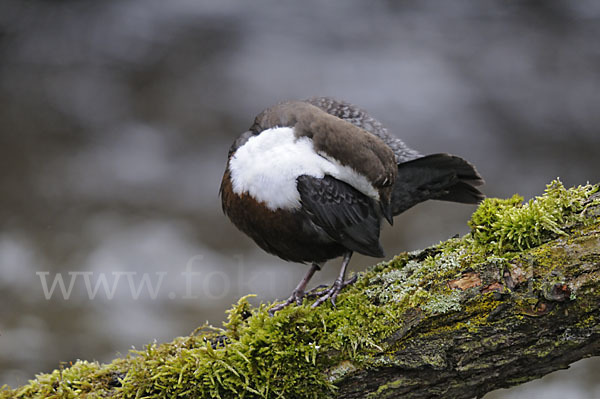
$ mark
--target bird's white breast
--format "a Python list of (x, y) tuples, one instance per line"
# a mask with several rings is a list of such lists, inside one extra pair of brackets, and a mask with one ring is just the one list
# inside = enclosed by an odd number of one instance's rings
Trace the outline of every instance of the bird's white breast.
[(264, 131), (257, 135), (252, 137), (234, 153), (229, 164), (233, 190), (238, 195), (247, 193), (257, 200), (264, 203), (270, 210), (283, 209), (297, 209), (301, 206), (299, 193), (296, 186), (296, 179), (303, 174), (319, 178), (329, 175), (351, 185), (364, 194), (378, 200), (379, 196), (377, 191), (367, 179), (353, 169), (324, 154), (316, 153), (311, 138), (305, 137), (297, 138), (294, 133), (294, 129), (290, 127), (276, 127)]

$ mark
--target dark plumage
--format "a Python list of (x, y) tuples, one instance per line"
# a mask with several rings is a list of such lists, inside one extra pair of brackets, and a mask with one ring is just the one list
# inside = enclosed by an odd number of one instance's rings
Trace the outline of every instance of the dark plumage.
[(379, 240), (382, 218), (392, 223), (394, 216), (425, 200), (432, 199), (472, 204), (478, 203), (485, 197), (476, 187), (484, 182), (472, 164), (459, 157), (447, 154), (421, 155), (387, 132), (383, 126), (364, 111), (350, 104), (325, 97), (277, 104), (258, 115), (250, 129), (236, 140), (229, 151), (229, 159), (220, 190), (224, 211), (236, 226), (252, 238), (261, 248), (286, 260), (312, 263), (310, 270), (286, 302), (273, 308), (273, 312), (293, 302), (301, 303), (307, 282), (326, 260), (345, 255), (339, 278), (330, 289), (325, 290), (313, 306), (317, 306), (329, 298), (334, 303), (337, 295), (345, 284), (345, 270), (353, 251), (375, 257), (383, 257), (383, 252)]
[(309, 176), (300, 176), (297, 180), (297, 185), (303, 206), (303, 211), (313, 223), (323, 229), (326, 234), (347, 250), (356, 252), (375, 257), (384, 257), (384, 252), (379, 243), (380, 215), (374, 200), (362, 194), (348, 184), (330, 176), (326, 176), (320, 179)]

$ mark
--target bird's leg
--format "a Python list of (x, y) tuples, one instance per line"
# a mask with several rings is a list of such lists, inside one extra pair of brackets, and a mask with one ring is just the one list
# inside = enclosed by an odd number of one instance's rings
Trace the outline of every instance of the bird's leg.
[(294, 290), (289, 298), (284, 302), (269, 309), (269, 313), (271, 316), (276, 312), (295, 302), (300, 306), (305, 295), (305, 289), (308, 283), (316, 271), (320, 270), (321, 265), (317, 263), (313, 263), (309, 270)]
[(321, 296), (313, 303), (312, 307), (315, 308), (322, 304), (328, 299), (329, 299), (334, 307), (336, 299), (341, 290), (346, 286), (352, 284), (356, 281), (357, 277), (355, 276), (348, 280), (345, 279), (346, 270), (353, 252), (346, 252), (343, 259), (341, 269), (338, 277), (330, 288), (315, 294)]

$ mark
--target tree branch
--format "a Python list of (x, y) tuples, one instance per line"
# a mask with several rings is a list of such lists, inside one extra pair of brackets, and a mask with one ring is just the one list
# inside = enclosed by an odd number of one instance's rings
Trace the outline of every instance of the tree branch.
[(106, 365), (80, 361), (67, 368), (38, 376), (24, 387), (0, 390), (0, 398), (57, 397), (136, 397), (309, 398), (427, 398), (433, 397), (472, 398), (496, 389), (520, 384), (565, 367), (576, 360), (600, 354), (600, 198), (596, 187), (588, 186), (567, 190), (557, 181), (548, 186), (545, 195), (523, 205), (517, 197), (509, 200), (486, 200), (471, 218), (472, 233), (416, 253), (402, 254), (363, 273), (355, 285), (344, 290), (335, 309), (328, 304), (312, 310), (309, 305), (291, 306), (269, 318), (266, 306), (252, 307), (244, 297), (229, 312), (229, 320), (222, 329), (207, 327), (170, 343), (149, 345), (146, 349)]
[(460, 278), (447, 281), (451, 286), (466, 290), (461, 311), (428, 317), (418, 310), (408, 310), (397, 333), (387, 339), (385, 353), (376, 354), (370, 362), (374, 367), (364, 368), (353, 373), (339, 382), (338, 398), (426, 398), (439, 396), (457, 398), (479, 397), (495, 389), (513, 386), (535, 379), (556, 370), (567, 368), (569, 364), (580, 359), (600, 354), (600, 225), (596, 224), (593, 228), (575, 232), (567, 238), (561, 238), (520, 254), (505, 264), (494, 261), (474, 267), (474, 271), (464, 272)]

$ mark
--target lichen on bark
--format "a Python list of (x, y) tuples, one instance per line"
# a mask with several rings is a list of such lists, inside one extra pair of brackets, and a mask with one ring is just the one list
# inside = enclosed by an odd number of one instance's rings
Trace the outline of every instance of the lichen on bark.
[(600, 348), (600, 228), (598, 187), (589, 185), (566, 190), (558, 180), (548, 186), (545, 194), (523, 205), (517, 196), (509, 200), (488, 199), (478, 208), (470, 223), (472, 233), (417, 252), (403, 253), (362, 273), (356, 284), (343, 290), (334, 309), (329, 303), (313, 310), (309, 305), (287, 307), (270, 318), (266, 305), (252, 307), (245, 296), (228, 311), (228, 321), (222, 328), (204, 327), (186, 337), (179, 337), (169, 343), (153, 344), (109, 364), (81, 361), (36, 377), (23, 387), (0, 390), (0, 398), (62, 397), (169, 398), (173, 397), (224, 398), (341, 398), (432, 397), (442, 395), (470, 398), (497, 388), (519, 384), (565, 366), (580, 358), (599, 354)]

